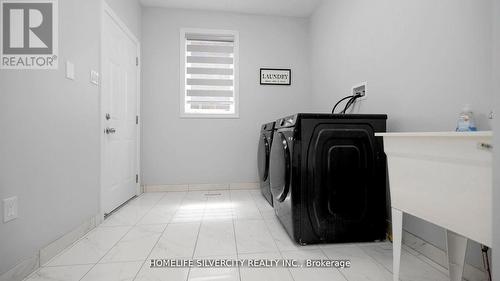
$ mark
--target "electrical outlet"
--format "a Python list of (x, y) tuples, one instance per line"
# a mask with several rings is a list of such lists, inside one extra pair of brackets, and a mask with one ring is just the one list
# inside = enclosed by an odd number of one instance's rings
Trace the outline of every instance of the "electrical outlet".
[(16, 196), (8, 198), (4, 199), (3, 198), (4, 214), (4, 223), (8, 222), (17, 218), (18, 216), (18, 200)]
[(358, 100), (364, 100), (368, 97), (366, 97), (367, 93), (367, 82), (364, 82), (360, 84), (353, 87), (352, 88), (352, 95), (361, 94), (361, 98), (358, 98)]

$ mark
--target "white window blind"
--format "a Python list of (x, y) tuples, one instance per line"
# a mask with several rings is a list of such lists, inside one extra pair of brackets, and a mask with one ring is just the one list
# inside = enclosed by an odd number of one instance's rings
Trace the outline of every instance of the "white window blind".
[(191, 115), (225, 115), (230, 116), (236, 114), (235, 67), (235, 35), (229, 35), (194, 33), (185, 32), (185, 37), (184, 90), (184, 114)]

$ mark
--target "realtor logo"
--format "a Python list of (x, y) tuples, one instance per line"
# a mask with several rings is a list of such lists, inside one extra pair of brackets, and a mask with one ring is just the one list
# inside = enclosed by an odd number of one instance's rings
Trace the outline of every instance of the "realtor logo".
[(29, 0), (25, 1), (19, 0), (0, 0), (0, 13), (2, 17), (1, 38), (0, 65), (0, 69), (58, 69), (58, 13), (57, 0)]

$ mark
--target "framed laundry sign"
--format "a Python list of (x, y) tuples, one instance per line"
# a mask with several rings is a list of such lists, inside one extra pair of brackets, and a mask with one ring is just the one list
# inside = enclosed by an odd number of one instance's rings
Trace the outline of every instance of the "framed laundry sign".
[(265, 68), (261, 68), (260, 71), (260, 85), (291, 85), (291, 69), (279, 69)]

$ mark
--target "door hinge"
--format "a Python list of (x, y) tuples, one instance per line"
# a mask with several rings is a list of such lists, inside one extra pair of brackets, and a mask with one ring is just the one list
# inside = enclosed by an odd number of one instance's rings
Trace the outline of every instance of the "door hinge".
[(140, 58), (136, 57), (136, 66), (139, 66), (139, 59)]
[(139, 117), (140, 116), (136, 115), (136, 123), (138, 126), (139, 122)]
[(136, 174), (136, 183), (139, 183), (139, 176), (140, 175)]

